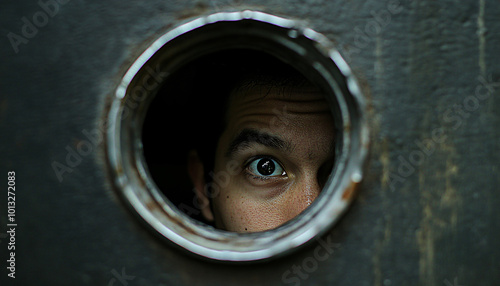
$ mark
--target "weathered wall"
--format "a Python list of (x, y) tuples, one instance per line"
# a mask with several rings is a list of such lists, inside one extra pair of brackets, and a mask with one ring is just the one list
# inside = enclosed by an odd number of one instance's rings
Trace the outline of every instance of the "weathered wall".
[[(73, 0), (59, 6), (47, 19), (36, 31), (25, 28), (25, 41), (14, 48), (7, 35), (10, 31), (23, 37), (23, 17), (32, 22), (35, 14), (44, 9), (36, 1), (4, 2), (0, 14), (2, 37), (0, 41), (0, 129), (2, 136), (0, 147), (1, 177), (6, 179), (8, 170), (16, 170), (17, 194), (17, 283), (24, 285), (297, 285), (494, 285), (500, 284), (500, 169), (500, 20), (500, 2), (494, 0), (460, 1), (359, 1), (262, 1), (85, 1)], [(366, 179), (353, 206), (336, 227), (322, 239), (335, 245), (325, 261), (314, 259), (315, 249), (325, 243), (315, 242), (295, 253), (266, 263), (231, 265), (200, 260), (154, 238), (132, 217), (115, 196), (106, 175), (101, 143), (58, 180), (51, 166), (54, 161), (64, 162), (69, 149), (86, 139), (84, 131), (96, 130), (104, 107), (104, 98), (112, 93), (126, 67), (160, 32), (188, 17), (218, 11), (246, 8), (307, 20), (311, 27), (334, 41), (361, 81), (371, 104), (369, 120), (372, 132), (371, 156)], [(6, 202), (2, 199), (0, 222), (3, 231), (6, 224)], [(0, 238), (1, 261), (7, 260), (6, 239)], [(0, 281), (12, 283), (3, 265)], [(296, 265), (308, 269), (296, 274)]]

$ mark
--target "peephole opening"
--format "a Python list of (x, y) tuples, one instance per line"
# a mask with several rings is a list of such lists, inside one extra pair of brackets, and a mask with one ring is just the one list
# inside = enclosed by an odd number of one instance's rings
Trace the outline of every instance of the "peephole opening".
[(327, 231), (347, 209), (362, 178), (369, 138), (365, 115), (365, 105), (361, 90), (347, 64), (326, 37), (303, 26), (303, 22), (279, 17), (257, 11), (218, 12), (191, 20), (163, 34), (138, 57), (123, 76), (110, 103), (106, 114), (109, 125), (106, 136), (106, 152), (110, 178), (124, 203), (154, 232), (183, 248), (201, 256), (222, 261), (252, 261), (266, 259), (295, 249)]
[(330, 175), (334, 165), (337, 133), (330, 106), (323, 91), (293, 66), (266, 52), (242, 48), (223, 50), (205, 55), (187, 63), (170, 75), (156, 94), (147, 111), (142, 134), (144, 157), (150, 173), (157, 187), (173, 205), (190, 217), (220, 230), (242, 233), (264, 231), (276, 228), (291, 220), (308, 208), (320, 194)]

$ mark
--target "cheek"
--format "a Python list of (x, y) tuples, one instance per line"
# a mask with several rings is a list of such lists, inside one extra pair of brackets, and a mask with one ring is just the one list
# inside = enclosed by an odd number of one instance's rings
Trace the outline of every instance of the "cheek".
[(215, 204), (216, 220), (220, 227), (228, 231), (241, 232), (252, 232), (268, 230), (279, 226), (287, 221), (287, 202), (282, 198), (277, 198), (273, 200), (266, 200), (247, 193), (253, 190), (246, 190), (236, 184), (230, 184), (227, 188), (221, 189), (220, 195), (216, 200)]

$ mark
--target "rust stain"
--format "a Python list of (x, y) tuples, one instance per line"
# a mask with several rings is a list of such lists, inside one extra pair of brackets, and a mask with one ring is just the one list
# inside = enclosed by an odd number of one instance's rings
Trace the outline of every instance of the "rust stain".
[(354, 195), (358, 185), (360, 184), (352, 181), (351, 182), (347, 188), (344, 191), (342, 195), (342, 199), (345, 200), (350, 200), (353, 196)]
[(160, 208), (160, 207), (155, 201), (151, 200), (145, 205), (148, 210), (152, 211)]
[[(445, 179), (445, 190), (441, 197), (440, 204), (440, 208), (447, 208), (451, 211), (448, 224), (451, 228), (451, 231), (456, 231), (456, 229), (458, 218), (458, 212), (462, 205), (462, 199), (459, 193), (453, 185), (451, 180), (458, 175), (458, 168), (456, 164), (449, 158), (448, 158), (446, 162)], [(454, 150), (451, 152), (455, 152)]]
[[(378, 236), (374, 242), (374, 251), (371, 258), (373, 275), (374, 280), (373, 285), (378, 286), (386, 285), (384, 279), (384, 274), (382, 268), (384, 261), (383, 255), (387, 248), (390, 247), (392, 232), (392, 218), (389, 213), (384, 216), (384, 228), (383, 237)], [(374, 153), (379, 154), (378, 159), (381, 165), (381, 175), (380, 177), (381, 191), (380, 195), (382, 199), (381, 208), (384, 209), (389, 209), (390, 199), (386, 196), (388, 196), (387, 190), (390, 185), (390, 160), (389, 143), (386, 137), (379, 141), (379, 143), (374, 145), (375, 151)], [(380, 129), (380, 117), (373, 115), (373, 125), (374, 133), (378, 133)]]
[(379, 159), (382, 166), (382, 171), (381, 182), (382, 190), (388, 189), (387, 188), (389, 183), (390, 177), (389, 178), (390, 172), (390, 161), (389, 156), (388, 143), (386, 137), (382, 142), (381, 150)]
[[(420, 283), (427, 285), (435, 285), (434, 280), (434, 253), (435, 231), (437, 215), (433, 213), (433, 209), (435, 203), (433, 194), (436, 190), (426, 185), (426, 183), (431, 184), (426, 180), (433, 180), (429, 178), (425, 172), (425, 168), (421, 167), (418, 172), (418, 182), (420, 194), (420, 203), (422, 210), (419, 228), (415, 233), (419, 254), (419, 277)], [(434, 175), (439, 177), (439, 173)]]
[(198, 2), (193, 6), (193, 7), (186, 10), (180, 11), (179, 10), (179, 15), (176, 19), (180, 21), (185, 20), (191, 19), (189, 18), (199, 17), (210, 10), (206, 3)]
[(343, 130), (344, 130), (344, 133), (350, 133), (351, 131), (351, 125), (350, 123), (346, 123)]
[(457, 190), (453, 184), (453, 178), (459, 175), (458, 167), (454, 162), (454, 158), (458, 157), (455, 147), (448, 142), (443, 142), (437, 146), (432, 158), (428, 158), (429, 164), (434, 160), (445, 160), (445, 167), (441, 170), (436, 170), (432, 173), (422, 166), (419, 170), (419, 176), (420, 202), (422, 210), (420, 223), (420, 227), (416, 232), (416, 239), (420, 255), (419, 264), (419, 275), (421, 284), (430, 285), (440, 285), (436, 279), (435, 270), (437, 266), (435, 260), (436, 246), (436, 242), (449, 233), (456, 231), (457, 222), (462, 200)]
[(375, 252), (372, 258), (373, 267), (374, 281), (374, 286), (382, 286), (383, 274), (381, 268), (381, 256), (384, 250), (390, 242), (392, 233), (391, 231), (392, 227), (392, 217), (388, 217), (385, 223), (384, 234), (383, 239), (375, 241)]
[(420, 281), (428, 285), (434, 285), (434, 238), (435, 240), (433, 227), (431, 223), (433, 214), (430, 206), (426, 205), (423, 210), (423, 217), (421, 223), (420, 229), (416, 232), (417, 238), (417, 242), (419, 249), (420, 254), (419, 263), (419, 271)]
[(485, 57), (486, 43), (486, 39), (485, 37), (487, 29), (486, 29), (484, 17), (485, 13), (485, 0), (479, 0), (479, 9), (478, 13), (477, 24), (478, 46), (479, 54), (478, 58), (479, 58), (478, 64), (480, 69), (481, 74), (484, 76), (486, 73), (486, 62)]

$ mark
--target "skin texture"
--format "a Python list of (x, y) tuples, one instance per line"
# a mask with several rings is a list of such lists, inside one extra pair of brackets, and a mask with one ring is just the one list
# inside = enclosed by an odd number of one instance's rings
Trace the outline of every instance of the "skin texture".
[[(204, 167), (194, 151), (190, 155), (188, 164), (203, 214), (207, 220), (214, 221), (217, 228), (235, 232), (252, 232), (263, 231), (275, 228), (297, 216), (313, 202), (319, 194), (331, 170), (334, 158), (334, 125), (328, 104), (320, 92), (312, 87), (295, 87), (286, 91), (282, 89), (257, 86), (237, 93), (231, 96), (226, 115), (226, 128), (219, 139), (216, 155), (214, 172), (209, 175), (213, 178), (210, 193), (203, 177)], [(270, 169), (258, 168), (271, 165)]]

